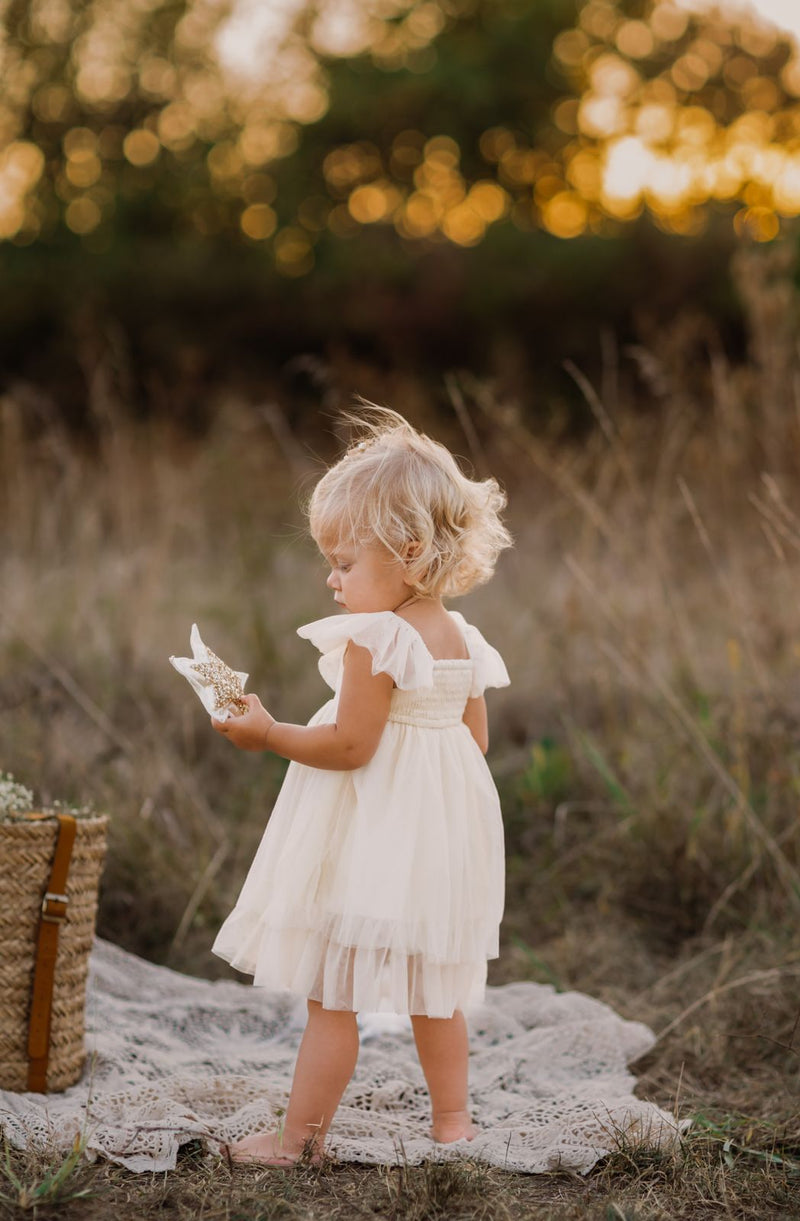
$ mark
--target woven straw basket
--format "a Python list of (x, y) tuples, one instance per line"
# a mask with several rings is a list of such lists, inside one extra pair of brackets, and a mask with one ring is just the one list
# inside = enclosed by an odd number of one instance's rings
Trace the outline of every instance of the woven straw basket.
[[(39, 816), (39, 821), (0, 822), (0, 1088), (20, 1092), (28, 1089), (28, 1028), (40, 916), (56, 848), (58, 819)], [(105, 855), (108, 820), (106, 815), (78, 818), (66, 889), (69, 901), (66, 918), (59, 931), (51, 1014), (47, 1092), (64, 1090), (80, 1078), (84, 1061), (84, 1023), (89, 954), (92, 947), (97, 907), (99, 879)]]

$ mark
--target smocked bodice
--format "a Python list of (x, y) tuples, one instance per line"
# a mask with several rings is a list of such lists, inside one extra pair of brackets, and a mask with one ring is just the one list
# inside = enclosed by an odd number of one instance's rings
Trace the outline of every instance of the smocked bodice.
[(433, 662), (433, 687), (414, 690), (395, 689), (392, 693), (388, 721), (428, 728), (445, 728), (461, 724), (473, 680), (473, 660), (443, 659)]

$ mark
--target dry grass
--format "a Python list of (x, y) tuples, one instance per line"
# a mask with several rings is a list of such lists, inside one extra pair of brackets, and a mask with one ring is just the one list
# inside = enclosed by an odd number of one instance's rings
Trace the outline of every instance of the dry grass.
[(236, 1168), (232, 1173), (220, 1160), (205, 1159), (195, 1145), (184, 1146), (175, 1170), (166, 1174), (132, 1175), (105, 1162), (95, 1166), (79, 1163), (57, 1190), (47, 1190), (54, 1170), (41, 1156), (12, 1154), (7, 1162), (0, 1197), (0, 1218), (16, 1221), (33, 1216), (38, 1221), (105, 1221), (107, 1217), (133, 1218), (163, 1216), (182, 1221), (435, 1221), (519, 1221), (534, 1217), (552, 1221), (684, 1221), (708, 1221), (722, 1217), (773, 1219), (797, 1217), (797, 1176), (773, 1147), (746, 1153), (734, 1137), (703, 1129), (687, 1139), (682, 1149), (674, 1155), (646, 1149), (621, 1150), (587, 1177), (553, 1174), (532, 1176), (514, 1175), (468, 1162), (375, 1168), (331, 1164), (286, 1172)]
[[(747, 367), (731, 368), (708, 328), (682, 320), (647, 346), (608, 359), (604, 386), (595, 389), (574, 372), (596, 421), (580, 445), (535, 434), (489, 387), (454, 376), (450, 440), (507, 482), (518, 544), (491, 585), (464, 608), (503, 647), (515, 684), (492, 698), (494, 765), (508, 826), (509, 877), (504, 949), (492, 981), (527, 977), (593, 993), (660, 1033), (654, 1051), (638, 1066), (641, 1094), (696, 1120), (677, 1155), (623, 1149), (587, 1177), (509, 1175), (469, 1165), (378, 1170), (332, 1165), (291, 1174), (230, 1170), (187, 1147), (174, 1174), (151, 1176), (10, 1152), (0, 1184), (0, 1216), (271, 1218), (647, 1218), (790, 1217), (800, 1215), (800, 953), (799, 740), (800, 365), (793, 337), (798, 308), (781, 250), (738, 264), (751, 318), (752, 355)], [(310, 714), (323, 692), (310, 655), (291, 629), (329, 610), (318, 561), (301, 534), (296, 499), (314, 464), (268, 413), (222, 403), (211, 436), (187, 439), (161, 424), (133, 424), (101, 377), (95, 389), (96, 438), (81, 448), (52, 421), (40, 426), (24, 401), (0, 401), (0, 519), (4, 528), (0, 622), (0, 762), (46, 797), (89, 798), (114, 816), (99, 931), (147, 957), (199, 974), (225, 971), (207, 949), (243, 878), (283, 771), (281, 763), (236, 756), (207, 732), (200, 710), (165, 659), (185, 650), (190, 622), (287, 718)]]

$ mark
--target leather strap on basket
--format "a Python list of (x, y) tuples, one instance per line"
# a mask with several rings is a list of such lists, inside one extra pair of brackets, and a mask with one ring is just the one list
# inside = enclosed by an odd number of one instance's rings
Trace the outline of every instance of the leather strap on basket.
[(40, 1093), (46, 1092), (50, 1044), (51, 1011), (60, 926), (66, 920), (69, 900), (66, 891), (69, 867), (76, 831), (76, 820), (72, 815), (58, 814), (59, 827), (55, 853), (47, 889), (43, 897), (38, 934), (28, 1034), (28, 1090)]

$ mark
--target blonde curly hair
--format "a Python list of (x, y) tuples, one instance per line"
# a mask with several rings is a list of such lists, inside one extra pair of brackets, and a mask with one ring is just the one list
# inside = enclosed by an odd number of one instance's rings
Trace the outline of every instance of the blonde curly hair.
[(344, 416), (359, 429), (343, 457), (316, 484), (307, 508), (311, 533), (323, 554), (330, 555), (346, 544), (361, 546), (380, 543), (406, 567), (408, 585), (422, 597), (459, 596), (490, 579), (499, 553), (513, 543), (499, 516), (507, 500), (496, 479), (474, 480), (463, 474), (451, 453), (441, 444), (416, 431), (399, 413), (365, 402), (368, 414)]

